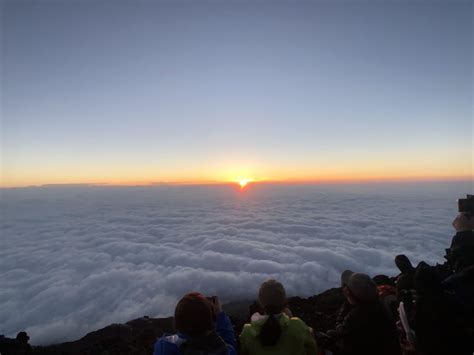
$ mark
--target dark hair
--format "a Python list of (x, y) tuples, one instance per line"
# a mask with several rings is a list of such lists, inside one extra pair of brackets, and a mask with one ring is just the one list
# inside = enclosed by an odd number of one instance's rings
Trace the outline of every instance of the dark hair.
[(268, 347), (276, 345), (281, 335), (282, 330), (279, 321), (275, 315), (276, 314), (270, 314), (265, 322), (262, 327), (259, 335), (259, 339), (261, 343), (264, 347)]
[(213, 307), (207, 298), (201, 294), (193, 291), (192, 293), (186, 294), (178, 303), (175, 309), (174, 324), (176, 330), (189, 336), (193, 336), (202, 335), (214, 328), (215, 315), (213, 309)]

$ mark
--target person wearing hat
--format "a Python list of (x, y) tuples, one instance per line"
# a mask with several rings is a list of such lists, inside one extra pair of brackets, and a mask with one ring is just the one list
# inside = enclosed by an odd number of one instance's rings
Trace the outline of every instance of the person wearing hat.
[(348, 303), (352, 304), (352, 308), (341, 323), (335, 329), (330, 331), (326, 334), (329, 338), (326, 342), (331, 345), (330, 350), (338, 354), (350, 355), (363, 354), (373, 355), (377, 354), (393, 355), (397, 355), (401, 354), (400, 346), (398, 340), (397, 330), (388, 312), (382, 304), (379, 299), (376, 285), (368, 275), (360, 273), (352, 273), (347, 280), (344, 292)]
[(252, 315), (250, 323), (244, 325), (240, 338), (242, 354), (247, 355), (313, 355), (317, 355), (317, 347), (312, 333), (312, 329), (305, 324), (302, 320), (296, 317), (288, 317), (289, 312), (285, 307), (287, 302), (285, 289), (281, 283), (275, 280), (271, 279), (261, 284), (258, 296), (258, 301), (264, 312), (263, 315), (256, 313)]
[(193, 292), (185, 295), (178, 303), (175, 309), (174, 323), (177, 334), (165, 335), (159, 339), (155, 343), (153, 355), (182, 355), (199, 353), (201, 354), (232, 355), (236, 355), (236, 341), (233, 327), (228, 316), (221, 309), (219, 301), (216, 296), (208, 298), (197, 292)]
[(470, 231), (474, 230), (474, 195), (467, 194), (466, 198), (459, 199), (458, 202), (459, 213), (452, 223), (457, 232), (466, 231)]

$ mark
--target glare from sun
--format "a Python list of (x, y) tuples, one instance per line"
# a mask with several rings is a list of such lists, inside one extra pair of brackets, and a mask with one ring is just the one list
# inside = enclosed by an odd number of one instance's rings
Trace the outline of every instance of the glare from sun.
[(253, 181), (253, 179), (243, 178), (238, 181), (238, 182), (241, 188), (243, 188), (249, 183), (252, 181)]

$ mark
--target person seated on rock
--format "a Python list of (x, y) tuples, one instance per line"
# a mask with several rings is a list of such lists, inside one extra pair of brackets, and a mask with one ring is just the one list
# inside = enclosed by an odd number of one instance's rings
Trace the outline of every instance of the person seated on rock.
[(236, 343), (235, 334), (230, 320), (226, 314), (222, 311), (218, 298), (216, 296), (208, 298), (197, 292), (193, 292), (186, 295), (179, 301), (175, 309), (174, 322), (177, 333), (170, 335), (165, 335), (156, 342), (154, 348), (154, 355), (184, 355), (189, 354), (236, 355)]
[(328, 349), (339, 355), (354, 355), (358, 354), (371, 355), (379, 354), (392, 355), (399, 355), (401, 352), (396, 327), (389, 313), (381, 303), (379, 299), (376, 286), (372, 279), (367, 275), (359, 273), (354, 273), (350, 277), (347, 283), (347, 287), (346, 296), (348, 301), (353, 307), (346, 316), (341, 324), (333, 330), (327, 332), (323, 337), (328, 337), (325, 341)]
[(453, 271), (456, 272), (460, 272), (464, 269), (469, 267), (474, 266), (474, 231), (470, 230), (471, 231), (464, 231), (458, 232), (453, 236), (450, 247), (447, 251), (447, 258)]
[(396, 289), (394, 281), (389, 277), (385, 275), (380, 274), (373, 277), (373, 280), (377, 287), (377, 291), (379, 296), (379, 298), (382, 303), (391, 314), (394, 320), (397, 318), (398, 308), (398, 303), (396, 295)]
[(443, 280), (443, 284), (444, 288), (451, 290), (455, 295), (457, 301), (471, 317), (474, 321), (474, 246), (474, 231), (462, 231), (453, 236), (450, 248), (447, 251), (449, 263), (452, 271), (451, 275)]
[(400, 344), (404, 355), (416, 354), (415, 343), (416, 345), (416, 335), (413, 329), (414, 306), (415, 290), (410, 288), (412, 286), (412, 281), (409, 275), (402, 275), (398, 277), (396, 285), (396, 296), (398, 304), (397, 313), (397, 327), (399, 332)]
[(414, 277), (416, 269), (413, 266), (411, 262), (406, 255), (402, 254), (400, 254), (395, 257), (395, 263), (401, 273), (397, 276), (397, 280), (401, 275), (406, 275), (406, 281), (404, 282), (409, 282), (410, 284), (408, 285), (410, 289), (414, 289)]
[(412, 286), (410, 278), (408, 275), (402, 275), (397, 279), (396, 290), (396, 296), (398, 304), (403, 303), (404, 311), (411, 325), (412, 323), (414, 312), (414, 301), (416, 298), (416, 290), (409, 288)]
[(417, 299), (415, 304), (414, 321), (413, 327), (416, 334), (417, 343), (417, 347), (420, 352), (425, 355), (445, 354), (470, 355), (474, 352), (470, 339), (469, 330), (469, 322), (464, 311), (451, 295), (447, 294), (443, 289), (440, 277), (435, 267), (422, 267), (417, 270), (415, 277), (415, 284), (417, 295)]
[(32, 349), (29, 343), (30, 336), (29, 338), (28, 334), (24, 331), (22, 331), (17, 334), (16, 338), (17, 346), (17, 350), (14, 354), (28, 354)]
[(264, 316), (258, 313), (253, 314), (251, 318), (251, 323), (244, 325), (240, 338), (241, 348), (241, 353), (245, 355), (317, 355), (317, 349), (316, 343), (312, 333), (312, 329), (305, 324), (301, 319), (294, 317), (289, 317), (285, 311), (285, 306), (287, 302), (285, 289), (282, 284), (275, 280), (271, 279), (261, 285), (258, 296), (258, 300), (264, 312)]
[(350, 277), (354, 272), (350, 270), (345, 270), (341, 275), (341, 285), (342, 291), (344, 295), (344, 299), (337, 312), (336, 321), (336, 327), (342, 324), (343, 321), (346, 316), (350, 311), (353, 307), (347, 300), (347, 291), (348, 293), (347, 284)]
[(453, 293), (458, 304), (462, 306), (467, 314), (469, 314), (473, 320), (472, 322), (474, 327), (474, 265), (464, 269), (461, 271), (454, 274), (443, 281), (443, 288)]

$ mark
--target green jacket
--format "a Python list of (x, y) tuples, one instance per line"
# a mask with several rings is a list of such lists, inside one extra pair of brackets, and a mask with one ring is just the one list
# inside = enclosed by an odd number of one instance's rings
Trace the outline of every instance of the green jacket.
[(245, 354), (252, 355), (317, 355), (317, 347), (312, 333), (312, 329), (305, 324), (301, 319), (295, 317), (290, 318), (283, 313), (277, 316), (282, 328), (282, 332), (280, 338), (275, 346), (269, 347), (265, 347), (261, 345), (258, 336), (262, 326), (266, 320), (266, 318), (251, 322), (250, 324), (245, 324), (240, 337), (241, 347)]

